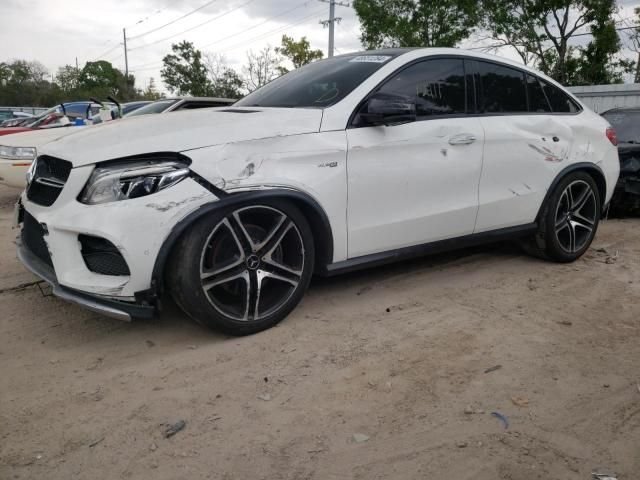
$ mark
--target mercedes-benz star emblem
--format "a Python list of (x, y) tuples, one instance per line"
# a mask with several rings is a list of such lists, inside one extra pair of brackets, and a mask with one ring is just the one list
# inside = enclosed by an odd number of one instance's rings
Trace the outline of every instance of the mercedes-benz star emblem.
[(246, 263), (248, 268), (252, 270), (253, 270), (257, 269), (260, 264), (260, 261), (257, 255), (252, 255), (247, 258), (247, 259)]

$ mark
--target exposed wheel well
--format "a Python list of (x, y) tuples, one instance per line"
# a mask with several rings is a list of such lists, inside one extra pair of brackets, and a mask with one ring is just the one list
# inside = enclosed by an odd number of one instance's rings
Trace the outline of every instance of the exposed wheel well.
[(304, 193), (291, 190), (270, 190), (272, 191), (246, 192), (229, 195), (216, 202), (202, 206), (198, 211), (194, 212), (180, 222), (165, 241), (156, 260), (153, 272), (151, 290), (160, 295), (162, 294), (165, 278), (165, 267), (168, 259), (175, 247), (177, 241), (187, 230), (190, 225), (207, 212), (225, 205), (236, 203), (243, 203), (247, 201), (258, 201), (262, 198), (276, 198), (288, 200), (300, 210), (309, 224), (313, 235), (315, 246), (315, 271), (321, 273), (325, 271), (327, 265), (332, 262), (333, 254), (333, 236), (330, 223), (323, 209), (310, 197)]
[(604, 207), (604, 201), (606, 197), (606, 193), (607, 189), (605, 176), (599, 167), (592, 163), (585, 162), (571, 165), (560, 172), (554, 180), (548, 190), (544, 200), (540, 207), (536, 220), (538, 223), (541, 214), (548, 199), (560, 181), (568, 175), (575, 172), (584, 172), (590, 175), (595, 181), (601, 201), (601, 207)]
[(316, 272), (322, 272), (327, 265), (331, 263), (333, 254), (333, 239), (332, 234), (326, 220), (318, 210), (318, 207), (313, 206), (309, 201), (301, 198), (290, 198), (286, 196), (284, 198), (290, 201), (300, 210), (307, 220), (312, 231), (315, 245), (315, 268)]

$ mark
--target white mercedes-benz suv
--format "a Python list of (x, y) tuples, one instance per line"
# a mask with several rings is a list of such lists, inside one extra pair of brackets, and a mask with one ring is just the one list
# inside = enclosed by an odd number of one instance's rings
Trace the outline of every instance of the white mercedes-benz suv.
[(603, 118), (590, 111), (551, 79), (529, 68), (501, 58), (453, 49), (392, 49), (344, 55), (313, 63), (280, 77), (230, 107), (133, 118), (74, 133), (44, 146), (29, 173), (28, 185), (16, 209), (16, 223), (22, 225), (18, 253), (25, 266), (52, 284), (55, 295), (120, 319), (151, 316), (160, 309), (161, 300), (170, 294), (189, 316), (210, 327), (238, 336), (260, 331), (281, 321), (301, 300), (313, 274), (330, 275), (413, 256), (505, 238), (518, 238), (529, 252), (554, 261), (569, 262), (581, 256), (590, 245), (619, 175), (615, 133)]

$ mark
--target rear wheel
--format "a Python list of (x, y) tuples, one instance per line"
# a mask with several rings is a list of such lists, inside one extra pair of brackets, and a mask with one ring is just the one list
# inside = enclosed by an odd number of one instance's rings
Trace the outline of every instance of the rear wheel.
[(297, 208), (288, 202), (275, 199), (254, 204), (238, 206), (218, 212), (211, 217), (198, 220), (178, 242), (170, 262), (168, 282), (171, 292), (179, 306), (189, 315), (203, 325), (234, 335), (246, 335), (271, 327), (287, 316), (300, 301), (309, 284), (314, 265), (314, 243), (307, 221)]
[(590, 245), (595, 235), (599, 223), (601, 210), (601, 202), (597, 186), (592, 177), (585, 172), (574, 172), (562, 179), (548, 199), (539, 220), (539, 230), (533, 237), (523, 241), (523, 247), (529, 253), (539, 257), (560, 262), (571, 262), (583, 255)]

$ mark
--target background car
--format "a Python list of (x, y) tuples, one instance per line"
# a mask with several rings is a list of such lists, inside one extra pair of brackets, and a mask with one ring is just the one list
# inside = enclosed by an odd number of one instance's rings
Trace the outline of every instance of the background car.
[[(11, 135), (0, 140), (0, 184), (18, 188), (24, 188), (26, 184), (26, 175), (32, 161), (37, 155), (38, 149), (51, 141), (59, 139), (75, 132), (76, 128), (70, 129), (64, 128), (52, 133), (45, 131), (50, 129), (42, 128), (38, 129), (25, 129), (18, 135)], [(227, 105), (236, 100), (200, 97), (181, 97), (153, 102), (143, 101), (126, 103), (122, 105), (123, 114), (128, 118), (143, 109), (148, 108), (146, 114), (168, 113), (180, 111), (184, 109), (207, 108), (214, 106)], [(72, 112), (77, 112), (83, 106), (75, 106)], [(92, 104), (92, 111), (98, 112), (96, 105)]]
[(72, 125), (78, 119), (86, 119), (96, 115), (105, 105), (111, 108), (115, 108), (115, 104), (109, 103), (100, 104), (89, 101), (83, 101), (81, 102), (71, 102), (65, 103), (52, 107), (37, 117), (16, 127), (10, 127), (0, 128), (0, 136), (23, 132), (43, 128), (47, 128)]
[(227, 106), (231, 105), (238, 100), (232, 99), (209, 97), (170, 97), (172, 98), (161, 99), (140, 108), (134, 112), (127, 115), (128, 117), (142, 115), (160, 113), (164, 113), (173, 111), (204, 108)]
[(31, 119), (35, 116), (29, 113), (25, 112), (10, 110), (0, 110), (0, 126), (10, 126), (15, 125), (23, 121)]
[(603, 113), (602, 115), (616, 130), (618, 141), (618, 151), (620, 163), (620, 175), (611, 204), (612, 209), (614, 213), (640, 213), (640, 108), (616, 108)]
[(122, 104), (122, 114), (123, 116), (128, 114), (139, 109), (140, 108), (152, 103), (152, 101), (132, 101), (134, 102), (129, 102)]

